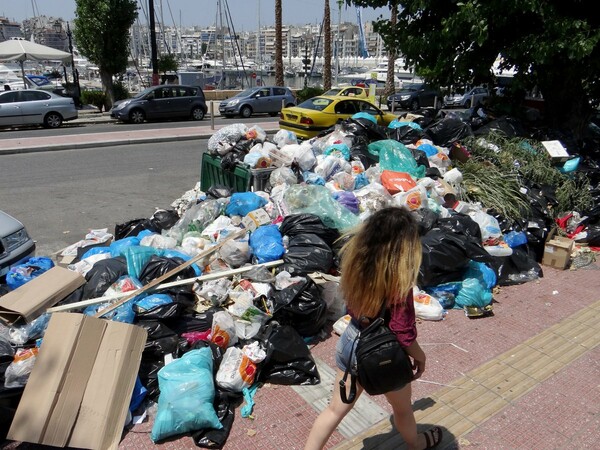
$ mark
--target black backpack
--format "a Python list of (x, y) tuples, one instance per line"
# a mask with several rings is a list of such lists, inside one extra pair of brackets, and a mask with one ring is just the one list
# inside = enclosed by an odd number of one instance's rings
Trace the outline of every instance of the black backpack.
[[(341, 400), (348, 405), (356, 399), (356, 378), (369, 395), (378, 395), (398, 389), (411, 382), (414, 377), (411, 360), (395, 335), (384, 322), (385, 304), (378, 317), (369, 325), (365, 329), (360, 331), (354, 341), (352, 349), (356, 348), (356, 363), (352, 368), (351, 361), (347, 363), (344, 377), (339, 381)], [(350, 395), (346, 396), (346, 381), (350, 373), (351, 378)]]

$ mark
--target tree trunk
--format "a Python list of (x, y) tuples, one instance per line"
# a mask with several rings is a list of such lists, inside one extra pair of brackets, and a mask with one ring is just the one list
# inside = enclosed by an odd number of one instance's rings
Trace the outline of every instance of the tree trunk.
[(100, 68), (100, 75), (101, 81), (104, 91), (106, 95), (106, 101), (105, 108), (107, 112), (111, 108), (115, 101), (114, 96), (114, 91), (113, 87), (112, 74)]
[(276, 0), (275, 3), (275, 84), (278, 86), (284, 86), (283, 60), (282, 49), (282, 0)]
[(324, 19), (324, 60), (323, 69), (324, 85), (323, 85), (325, 92), (331, 88), (331, 61), (332, 57), (331, 46), (331, 28), (330, 7), (329, 0), (325, 0)]
[[(395, 48), (387, 48), (388, 60), (388, 64), (387, 69), (386, 82), (384, 92), (384, 97), (387, 97), (395, 93), (395, 87), (394, 83), (395, 75), (395, 63), (397, 54)], [(391, 27), (395, 29), (397, 22), (398, 6), (395, 2), (391, 8), (391, 14), (390, 19)]]

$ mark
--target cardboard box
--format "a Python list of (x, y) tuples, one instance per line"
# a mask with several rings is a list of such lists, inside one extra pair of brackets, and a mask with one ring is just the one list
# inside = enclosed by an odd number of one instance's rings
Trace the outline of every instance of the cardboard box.
[(546, 242), (543, 255), (542, 264), (548, 266), (563, 270), (569, 266), (571, 254), (574, 246), (574, 241), (568, 238), (559, 236), (554, 236), (551, 234), (548, 241)]
[(551, 141), (541, 141), (542, 144), (553, 161), (558, 162), (564, 162), (566, 161), (571, 157), (567, 151), (560, 141), (556, 140)]
[(54, 313), (49, 323), (35, 364), (25, 388), (7, 437), (13, 440), (61, 447), (65, 446), (92, 449), (118, 448), (147, 335), (142, 327), (71, 313)]
[(55, 266), (37, 277), (0, 298), (0, 320), (8, 324), (13, 324), (21, 319), (28, 322), (33, 320), (45, 312), (45, 310), (59, 302), (85, 283), (85, 278), (78, 273), (64, 268)]

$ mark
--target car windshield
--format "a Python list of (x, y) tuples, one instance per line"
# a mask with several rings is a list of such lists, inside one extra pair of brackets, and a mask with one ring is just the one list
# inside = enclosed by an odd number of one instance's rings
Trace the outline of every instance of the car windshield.
[(149, 93), (154, 91), (154, 88), (152, 87), (148, 88), (147, 88), (134, 95), (133, 98), (140, 98), (145, 96)]
[(247, 89), (239, 93), (232, 97), (233, 98), (239, 97), (240, 98), (244, 98), (249, 96), (257, 90), (253, 88), (254, 89)]
[(341, 91), (341, 89), (337, 89), (333, 88), (335, 89), (331, 89), (323, 94), (324, 95), (334, 96), (339, 94)]
[(422, 84), (418, 83), (403, 83), (402, 86), (402, 90), (416, 91), (422, 88), (423, 86)]
[(306, 109), (321, 111), (333, 102), (333, 100), (321, 97), (313, 97), (301, 103), (298, 107)]

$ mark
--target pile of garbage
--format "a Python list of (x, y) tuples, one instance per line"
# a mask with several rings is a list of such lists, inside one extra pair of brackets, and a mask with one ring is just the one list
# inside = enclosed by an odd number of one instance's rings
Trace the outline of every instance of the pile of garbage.
[[(544, 245), (550, 234), (559, 232), (592, 249), (599, 244), (599, 168), (588, 158), (580, 157), (575, 167), (565, 167), (574, 157), (556, 162), (539, 142), (506, 133), (501, 121), (473, 122), (452, 114), (441, 116), (431, 109), (403, 115), (386, 127), (379, 126), (370, 115), (360, 113), (303, 143), (292, 132), (281, 130), (271, 138), (259, 127), (234, 124), (217, 131), (208, 142), (208, 152), (220, 158), (224, 172), (236, 167), (272, 169), (264, 191), (233, 192), (231, 186), (215, 185), (203, 193), (198, 185), (174, 201), (169, 208), (104, 229), (91, 230), (84, 239), (64, 249), (57, 258), (36, 257), (10, 270), (0, 295), (14, 293), (58, 265), (80, 274), (84, 281), (44, 311), (25, 320), (0, 325), (0, 392), (23, 392), (39, 354), (44, 351), (45, 332), (55, 312), (66, 311), (142, 327), (147, 333), (128, 410), (133, 417), (150, 408), (155, 420), (150, 438), (155, 442), (190, 432), (199, 447), (222, 448), (233, 425), (234, 410), (242, 404), (241, 416), (251, 415), (253, 395), (262, 383), (293, 385), (320, 383), (320, 376), (306, 343), (319, 338), (327, 321), (343, 323), (346, 311), (338, 287), (339, 252), (352, 229), (376, 210), (389, 206), (401, 206), (412, 211), (421, 228), (423, 259), (414, 296), (417, 318), (442, 321), (448, 309), (462, 309), (468, 318), (492, 315), (493, 288), (531, 281), (543, 276)], [(567, 185), (586, 186), (586, 190), (557, 200), (556, 186), (543, 185), (531, 167), (536, 160), (547, 179)], [(510, 200), (504, 204), (491, 188), (497, 180)], [(2, 423), (10, 424), (14, 410), (4, 409)], [(516, 147), (521, 153), (510, 153), (503, 148)]]

